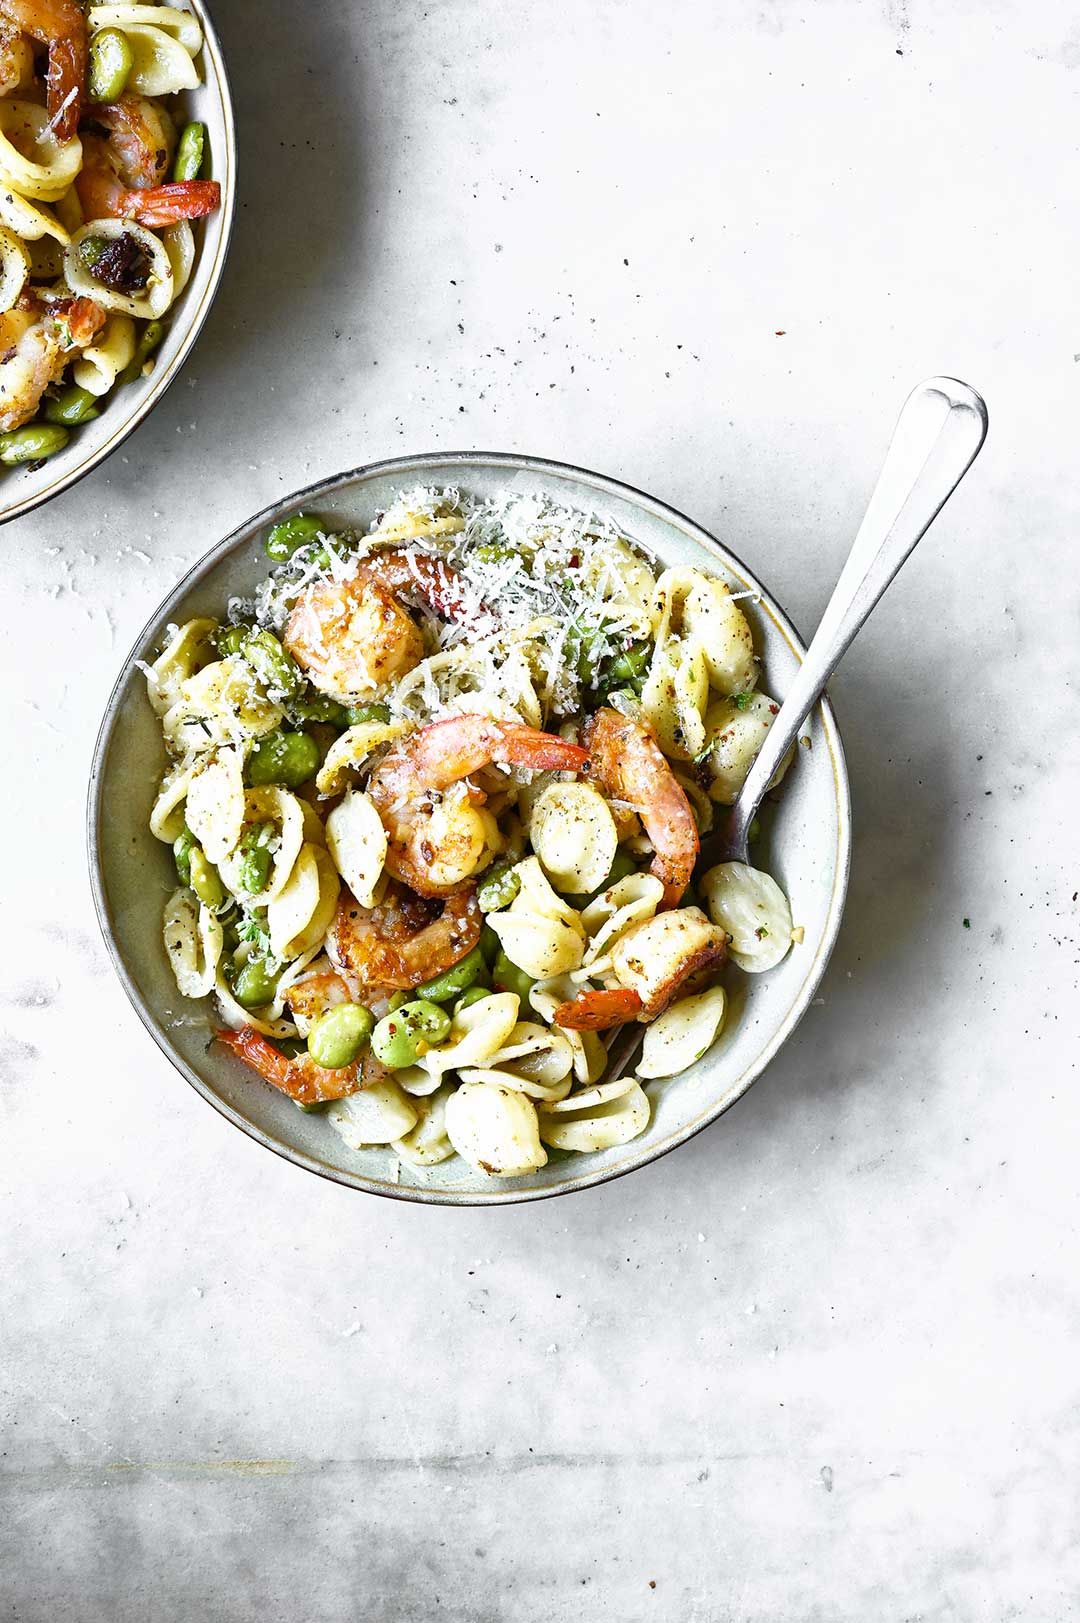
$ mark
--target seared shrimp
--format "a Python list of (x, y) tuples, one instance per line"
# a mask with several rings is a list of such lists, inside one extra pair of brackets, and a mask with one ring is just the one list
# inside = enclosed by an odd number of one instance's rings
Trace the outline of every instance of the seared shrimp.
[(265, 1080), (299, 1103), (312, 1104), (339, 1099), (357, 1091), (361, 1085), (361, 1065), (359, 1061), (336, 1070), (319, 1066), (305, 1052), (290, 1060), (263, 1036), (250, 1027), (244, 1027), (240, 1031), (218, 1030), (216, 1038)]
[(560, 1004), (552, 1015), (552, 1023), (566, 1029), (599, 1031), (609, 1029), (636, 1019), (643, 1007), (641, 996), (633, 990), (617, 988), (608, 990), (587, 989), (571, 1001)]
[(448, 897), (439, 912), (438, 905), (391, 884), (382, 902), (374, 908), (364, 908), (347, 892), (343, 892), (329, 938), (330, 955), (358, 980), (367, 998), (383, 989), (404, 990), (424, 983), (457, 964), (479, 941), (484, 919), (472, 890)]
[(587, 761), (587, 751), (555, 735), (470, 713), (433, 723), (393, 748), (373, 773), (367, 787), (389, 838), (385, 870), (422, 895), (446, 895), (466, 884), (499, 846), (499, 833), (492, 814), (484, 810), (485, 792), (465, 782), (469, 775), (495, 762), (538, 770), (581, 770)]
[(167, 113), (147, 98), (123, 96), (117, 102), (93, 108), (93, 120), (109, 132), (106, 141), (90, 133), (83, 136), (83, 164), (74, 184), (85, 219), (112, 218), (133, 219), (150, 228), (162, 228), (183, 219), (195, 219), (211, 213), (220, 203), (220, 186), (216, 181), (193, 181), (164, 183), (174, 143), (174, 127)]
[(73, 355), (89, 345), (105, 323), (105, 310), (89, 298), (58, 299), (45, 306), (29, 295), (22, 296), (17, 307), (0, 316), (0, 430), (8, 433), (33, 417), (48, 386), (59, 379)]
[(655, 852), (650, 871), (665, 885), (661, 908), (676, 907), (689, 882), (700, 846), (696, 824), (686, 794), (677, 781), (650, 728), (611, 709), (602, 709), (588, 720), (582, 732), (582, 741), (589, 753), (588, 775), (609, 798), (625, 805), (640, 816)]
[(435, 613), (446, 619), (459, 618), (464, 609), (457, 574), (438, 559), (391, 548), (359, 562), (345, 580), (324, 579), (307, 588), (297, 599), (286, 630), (285, 646), (321, 691), (345, 704), (369, 698), (378, 688), (413, 670), (424, 656), (423, 636), (399, 596), (409, 592), (422, 598)]
[(88, 46), (85, 13), (76, 0), (0, 0), (0, 16), (15, 29), (48, 48), (47, 107), (58, 141), (67, 142), (76, 136), (85, 98)]

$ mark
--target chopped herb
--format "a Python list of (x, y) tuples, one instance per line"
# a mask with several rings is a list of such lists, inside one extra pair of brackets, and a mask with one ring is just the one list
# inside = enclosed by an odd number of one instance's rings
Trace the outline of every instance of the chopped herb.
[(964, 929), (971, 929), (971, 923), (970, 918), (966, 917), (962, 920)]
[(764, 925), (757, 927), (756, 934), (758, 939), (762, 940), (769, 936), (769, 932), (768, 927)]
[(741, 711), (747, 710), (750, 706), (752, 699), (752, 694), (748, 693), (740, 693), (732, 697), (732, 701), (736, 708)]

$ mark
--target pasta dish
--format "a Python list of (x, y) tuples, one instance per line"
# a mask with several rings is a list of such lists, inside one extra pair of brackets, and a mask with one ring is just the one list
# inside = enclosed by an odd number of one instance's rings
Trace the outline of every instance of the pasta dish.
[[(786, 897), (768, 873), (730, 862), (694, 877), (701, 835), (738, 792), (779, 707), (761, 690), (750, 624), (725, 582), (692, 567), (663, 569), (607, 521), (516, 490), (483, 499), (453, 490), (404, 491), (364, 534), (304, 512), (276, 524), (264, 540), (272, 565), (254, 596), (169, 629), (164, 649), (144, 673), (169, 760), (151, 816), (152, 833), (172, 846), (178, 882), (164, 905), (163, 943), (181, 995), (216, 1000), (216, 1041), (305, 1111), (320, 1110), (351, 1150), (383, 1145), (416, 1171), (459, 1155), (474, 1168), (504, 1178), (536, 1172), (552, 1155), (608, 1149), (639, 1136), (649, 1123), (655, 1086), (691, 1067), (717, 1041), (727, 1014), (727, 978), (772, 969), (798, 938)], [(636, 1074), (605, 1080), (607, 1034), (633, 1020), (645, 1028)]]
[(190, 277), (196, 251), (191, 222), (211, 213), (220, 203), (219, 183), (199, 177), (208, 160), (205, 125), (176, 121), (176, 97), (198, 85), (202, 30), (192, 12), (167, 5), (124, 2), (83, 6), (76, 0), (0, 0), (0, 464), (37, 464), (66, 446), (70, 429), (97, 417), (113, 387), (148, 373), (165, 330), (162, 323)]

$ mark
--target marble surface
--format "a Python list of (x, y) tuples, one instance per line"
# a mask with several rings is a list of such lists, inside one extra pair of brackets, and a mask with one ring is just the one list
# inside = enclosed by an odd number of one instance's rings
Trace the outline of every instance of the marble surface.
[[(0, 1616), (24, 1623), (159, 1620), (671, 1619), (680, 1622), (1073, 1619), (1080, 1591), (1077, 1221), (1077, 575), (1077, 22), (1057, 0), (730, 1), (548, 0), (265, 4), (218, 0), (239, 109), (243, 192), (228, 279), (185, 375), (113, 461), (57, 502), (5, 531), (2, 1065)], [(278, 493), (340, 468), (409, 449), (516, 449), (581, 462), (655, 491), (723, 535), (809, 629), (825, 602), (907, 388), (936, 370), (963, 376), (987, 395), (992, 427), (984, 455), (847, 660), (833, 687), (853, 774), (856, 850), (848, 916), (818, 1004), (770, 1071), (725, 1119), (672, 1157), (606, 1189), (537, 1206), (472, 1213), (411, 1208), (343, 1192), (278, 1161), (217, 1118), (157, 1055), (108, 968), (88, 897), (82, 829), (85, 778), (96, 725), (121, 656), (169, 584), (208, 544)]]

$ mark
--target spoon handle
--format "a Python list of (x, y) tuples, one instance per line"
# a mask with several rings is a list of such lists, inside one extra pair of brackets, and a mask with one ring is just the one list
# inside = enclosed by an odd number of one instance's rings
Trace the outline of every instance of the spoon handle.
[(840, 659), (899, 570), (969, 468), (984, 443), (988, 419), (984, 399), (968, 385), (947, 377), (934, 377), (915, 387), (903, 406), (874, 493), (821, 622), (787, 696), (741, 789), (719, 841), (732, 853), (745, 852), (747, 831), (767, 788)]

